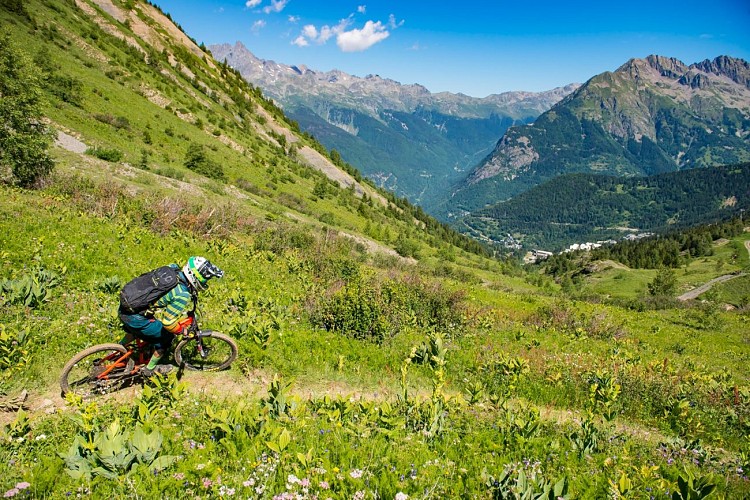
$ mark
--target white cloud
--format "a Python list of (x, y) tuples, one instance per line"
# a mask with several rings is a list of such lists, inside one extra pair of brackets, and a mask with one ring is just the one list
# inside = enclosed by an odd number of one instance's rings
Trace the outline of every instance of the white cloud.
[(292, 42), (293, 45), (297, 45), (299, 47), (305, 47), (309, 45), (308, 41), (306, 40), (304, 36), (300, 35), (294, 40)]
[(318, 33), (317, 29), (314, 25), (310, 24), (311, 25), (305, 25), (302, 30), (302, 34), (299, 36), (302, 36), (308, 39), (314, 40), (318, 37)]
[(248, 8), (252, 8), (256, 7), (262, 3), (262, 0), (248, 0), (245, 2), (245, 6)]
[[(289, 0), (271, 0), (271, 5), (263, 8), (263, 12), (267, 14), (274, 12), (277, 13), (281, 12), (287, 4)], [(256, 0), (251, 0), (254, 1)]]
[(390, 34), (384, 25), (379, 21), (375, 22), (371, 21), (367, 21), (362, 29), (355, 29), (343, 32), (338, 34), (336, 43), (343, 52), (354, 52), (363, 51), (369, 48), (375, 44), (386, 39)]
[[(293, 45), (304, 47), (314, 43), (320, 45), (324, 44), (335, 35), (338, 47), (344, 52), (354, 52), (363, 51), (384, 40), (390, 36), (390, 31), (403, 25), (404, 21), (397, 22), (395, 16), (390, 15), (386, 25), (379, 21), (367, 21), (361, 29), (355, 29), (347, 30), (353, 21), (354, 13), (347, 18), (343, 19), (335, 26), (325, 25), (319, 28), (311, 24), (305, 25), (296, 39), (292, 41)], [(361, 13), (365, 12), (367, 6), (361, 5), (357, 10)]]
[(295, 24), (299, 22), (300, 21), (300, 17), (299, 16), (289, 15), (288, 17), (288, 21), (293, 24)]
[(311, 41), (319, 45), (325, 44), (328, 40), (334, 36), (344, 32), (351, 22), (351, 18), (347, 18), (341, 20), (338, 24), (332, 27), (327, 25), (322, 26), (319, 30), (315, 25), (309, 24), (304, 26), (300, 34), (292, 43), (293, 44), (301, 47), (308, 46)]
[(361, 5), (357, 7), (357, 12), (363, 14), (367, 13), (366, 12), (366, 5)]
[(256, 20), (252, 25), (251, 30), (253, 33), (257, 33), (263, 28), (266, 26), (266, 21), (262, 20)]

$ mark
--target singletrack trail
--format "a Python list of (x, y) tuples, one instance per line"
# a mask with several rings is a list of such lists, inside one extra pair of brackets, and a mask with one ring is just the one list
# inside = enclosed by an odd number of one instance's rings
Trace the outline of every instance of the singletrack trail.
[[(260, 370), (254, 370), (243, 376), (231, 371), (208, 373), (184, 372), (181, 381), (186, 383), (186, 389), (189, 394), (203, 396), (216, 400), (230, 402), (245, 398), (255, 402), (265, 395), (273, 378), (273, 373)], [(298, 398), (302, 402), (327, 395), (333, 398), (345, 397), (351, 400), (382, 401), (392, 401), (396, 399), (398, 391), (384, 385), (377, 387), (356, 387), (341, 381), (321, 380), (292, 385), (290, 395)], [(61, 396), (59, 386), (55, 385), (43, 391), (30, 391), (24, 406), (32, 421), (57, 413), (69, 413), (71, 410)], [(640, 440), (652, 443), (657, 443), (665, 440), (666, 436), (656, 429), (628, 421), (617, 419), (614, 424), (618, 432), (630, 435)], [(584, 416), (582, 412), (576, 410), (542, 405), (539, 409), (541, 420), (561, 425), (580, 423)], [(142, 387), (140, 382), (94, 399), (100, 404), (131, 404), (140, 394)], [(410, 397), (422, 400), (430, 397), (430, 390), (426, 388), (410, 390)], [(15, 418), (17, 413), (10, 411), (0, 411), (0, 426), (11, 423)], [(510, 407), (521, 406), (525, 401), (514, 399), (508, 401)], [(480, 403), (481, 407), (489, 408), (487, 403)], [(451, 393), (449, 397), (455, 397), (459, 393)]]

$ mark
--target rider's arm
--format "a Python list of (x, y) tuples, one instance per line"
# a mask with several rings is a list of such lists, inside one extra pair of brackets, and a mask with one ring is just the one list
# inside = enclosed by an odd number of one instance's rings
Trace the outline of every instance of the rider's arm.
[(180, 284), (156, 302), (157, 310), (157, 318), (162, 322), (164, 329), (173, 333), (180, 333), (182, 329), (180, 322), (184, 317), (192, 301), (191, 295), (187, 288)]

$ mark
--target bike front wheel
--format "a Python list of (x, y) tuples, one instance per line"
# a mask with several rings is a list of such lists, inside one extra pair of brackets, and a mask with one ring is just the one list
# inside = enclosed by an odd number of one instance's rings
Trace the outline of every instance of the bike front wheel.
[(69, 393), (74, 393), (86, 399), (98, 395), (110, 392), (122, 386), (132, 373), (134, 368), (134, 360), (128, 355), (128, 350), (121, 345), (112, 343), (96, 345), (82, 351), (69, 360), (63, 368), (60, 380), (61, 391), (63, 396)]
[(177, 364), (193, 371), (217, 371), (225, 369), (236, 359), (238, 351), (237, 343), (228, 336), (218, 332), (204, 331), (200, 337), (186, 339), (179, 342), (174, 351), (174, 357)]

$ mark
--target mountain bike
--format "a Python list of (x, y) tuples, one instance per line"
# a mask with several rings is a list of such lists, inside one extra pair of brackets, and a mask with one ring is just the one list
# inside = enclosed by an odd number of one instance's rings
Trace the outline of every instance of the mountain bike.
[[(139, 339), (126, 344), (112, 343), (95, 345), (80, 352), (71, 358), (63, 368), (60, 381), (62, 395), (72, 392), (86, 398), (114, 391), (143, 378), (139, 371), (150, 359), (154, 349), (152, 345)], [(217, 371), (225, 369), (237, 358), (238, 348), (234, 340), (227, 335), (209, 330), (201, 330), (196, 317), (193, 323), (182, 336), (174, 349), (173, 356), (178, 367), (193, 371)]]

